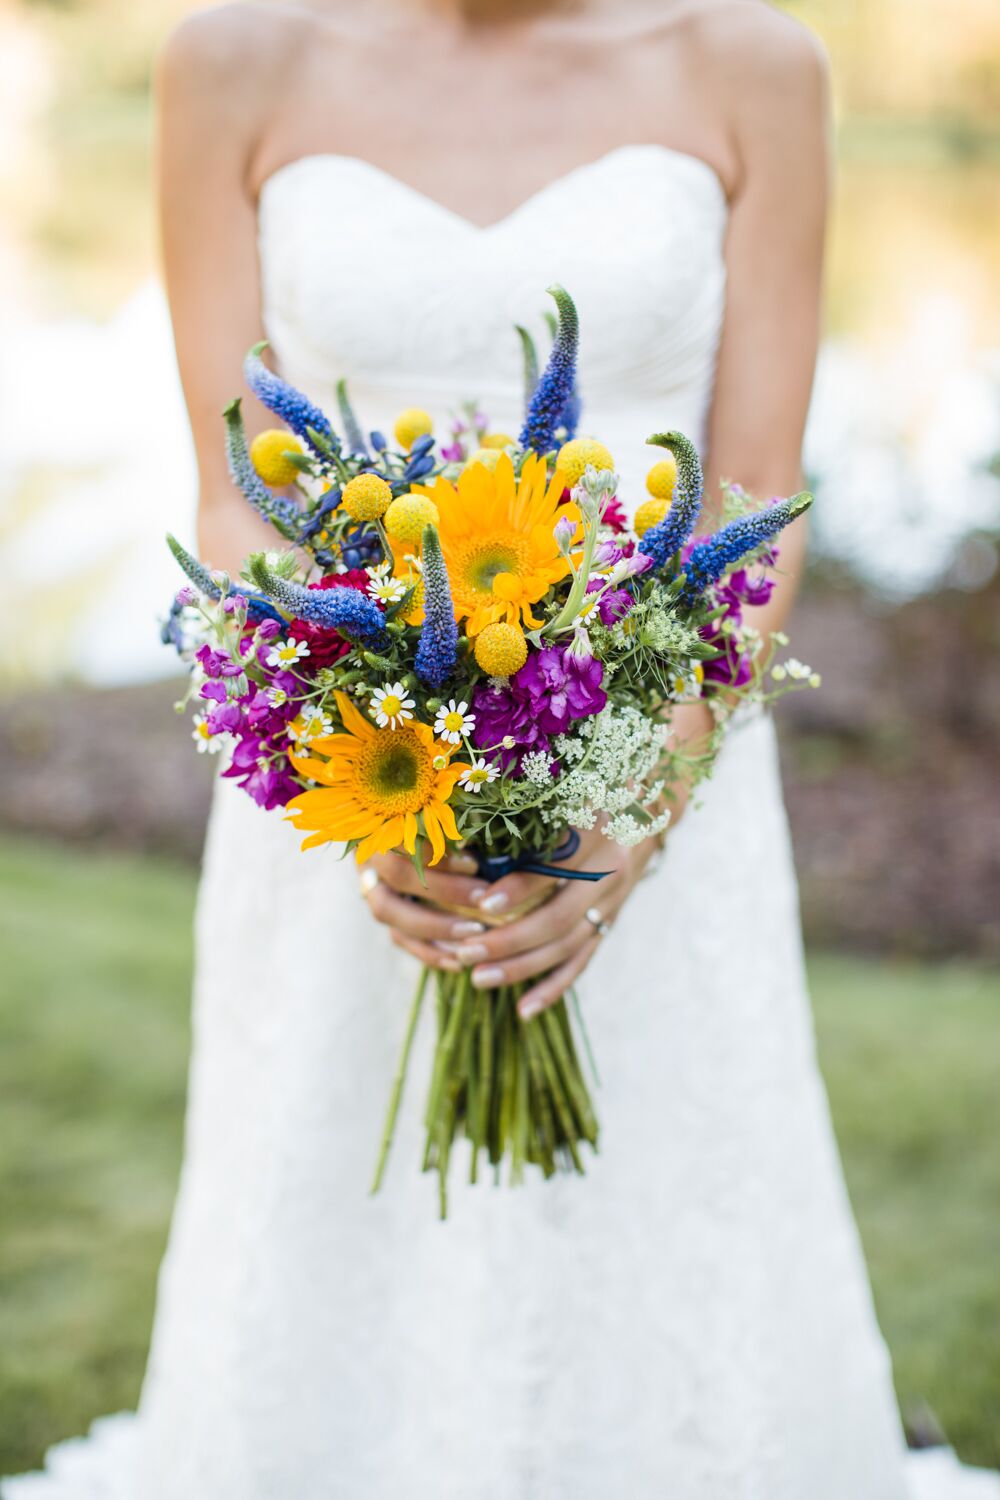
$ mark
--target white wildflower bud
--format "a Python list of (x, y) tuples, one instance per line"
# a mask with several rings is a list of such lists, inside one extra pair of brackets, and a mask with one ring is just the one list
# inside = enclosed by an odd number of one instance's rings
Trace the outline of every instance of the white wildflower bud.
[(808, 681), (810, 687), (815, 689), (821, 687), (821, 674), (813, 672), (809, 677)]
[(511, 750), (516, 747), (516, 741), (514, 737), (510, 735), (505, 735), (501, 742), (504, 749)]
[(786, 678), (787, 674), (785, 667), (779, 664), (772, 668), (771, 672), (771, 676), (773, 680), (778, 682), (782, 681)]
[(227, 571), (219, 569), (213, 569), (210, 574), (212, 581), (219, 589), (223, 596), (228, 595), (231, 585), (231, 579), (230, 575)]
[(558, 521), (553, 529), (553, 534), (560, 552), (564, 556), (568, 557), (577, 528), (576, 523), (568, 517), (564, 517)]
[(778, 646), (784, 647), (789, 644), (789, 638), (786, 633), (779, 631), (771, 632), (771, 639), (774, 644)]
[(575, 658), (584, 660), (593, 657), (593, 651), (589, 635), (585, 627), (578, 625), (574, 632), (573, 638), (567, 649), (567, 653)]

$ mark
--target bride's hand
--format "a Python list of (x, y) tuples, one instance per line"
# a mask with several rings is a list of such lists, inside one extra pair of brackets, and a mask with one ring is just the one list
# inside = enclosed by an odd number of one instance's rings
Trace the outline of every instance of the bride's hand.
[[(393, 941), (429, 966), (454, 972), (471, 967), (473, 984), (485, 988), (543, 977), (520, 998), (519, 1011), (524, 1019), (555, 1003), (585, 969), (601, 940), (599, 928), (612, 922), (651, 857), (654, 845), (652, 839), (632, 850), (622, 849), (597, 832), (584, 834), (572, 867), (610, 872), (600, 882), (563, 881), (518, 872), (490, 885), (474, 878), (475, 862), (470, 856), (455, 854), (438, 869), (426, 871), (424, 887), (409, 859), (393, 854), (373, 858), (362, 877), (362, 887), (374, 916), (389, 927)], [(477, 908), (492, 919), (542, 899), (558, 886), (556, 894), (528, 912), (492, 929), (472, 917), (449, 913), (429, 904)]]
[(464, 967), (471, 967), (473, 984), (482, 989), (539, 979), (527, 989), (518, 1002), (518, 1012), (524, 1020), (557, 1002), (582, 974), (655, 850), (655, 839), (626, 850), (596, 831), (582, 834), (580, 848), (572, 863), (574, 869), (608, 871), (601, 881), (557, 881), (533, 875), (514, 874), (494, 883), (485, 900), (494, 902), (490, 911), (512, 910), (546, 886), (559, 888), (545, 903), (505, 924), (464, 940), (452, 949)]

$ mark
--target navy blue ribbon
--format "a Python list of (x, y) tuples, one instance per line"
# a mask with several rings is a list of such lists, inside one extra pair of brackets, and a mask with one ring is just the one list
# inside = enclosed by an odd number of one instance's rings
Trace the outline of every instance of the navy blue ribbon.
[(490, 856), (481, 851), (475, 851), (478, 861), (478, 876), (492, 883), (512, 873), (530, 873), (572, 880), (599, 881), (612, 872), (589, 871), (560, 868), (557, 862), (568, 860), (577, 852), (580, 844), (579, 834), (574, 830), (570, 830), (564, 842), (550, 857), (551, 863), (545, 861), (534, 851), (524, 851), (518, 856)]

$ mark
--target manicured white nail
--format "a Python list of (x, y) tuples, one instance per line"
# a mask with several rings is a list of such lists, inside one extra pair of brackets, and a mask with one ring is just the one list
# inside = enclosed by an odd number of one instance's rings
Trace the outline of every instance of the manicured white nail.
[(456, 956), (465, 964), (470, 966), (480, 962), (489, 956), (487, 948), (482, 944), (464, 944), (455, 949)]
[(518, 1004), (518, 1013), (521, 1019), (526, 1021), (532, 1018), (544, 1008), (538, 1000), (525, 1003)]
[(487, 912), (494, 913), (501, 911), (509, 905), (509, 898), (506, 893), (498, 891), (485, 896), (477, 903), (480, 909)]
[(463, 920), (453, 924), (451, 931), (453, 937), (460, 938), (478, 935), (486, 930), (484, 924), (473, 920)]
[(502, 968), (497, 966), (491, 966), (473, 970), (472, 977), (473, 982), (477, 987), (484, 988), (496, 987), (504, 982), (504, 972)]

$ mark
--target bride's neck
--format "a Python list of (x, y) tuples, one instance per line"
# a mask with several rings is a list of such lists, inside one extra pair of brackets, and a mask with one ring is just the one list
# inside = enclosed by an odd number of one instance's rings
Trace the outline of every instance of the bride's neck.
[(529, 21), (538, 18), (561, 15), (571, 15), (589, 11), (594, 7), (586, 0), (392, 0), (392, 8), (401, 14), (440, 20), (446, 22), (494, 25)]

